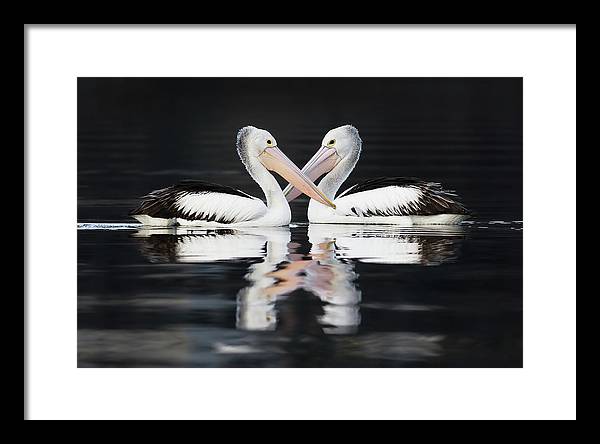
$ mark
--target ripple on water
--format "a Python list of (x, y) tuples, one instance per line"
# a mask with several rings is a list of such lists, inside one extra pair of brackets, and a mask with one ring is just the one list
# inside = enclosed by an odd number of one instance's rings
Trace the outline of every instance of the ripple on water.
[[(143, 224), (135, 223), (77, 223), (77, 230), (112, 230), (135, 230), (143, 227)], [(511, 227), (511, 229), (522, 229), (523, 221), (513, 221), (493, 220), (491, 221), (464, 221), (457, 225), (460, 226), (475, 226), (478, 228), (486, 229), (493, 225), (507, 226), (518, 225), (520, 228), (515, 228)], [(299, 222), (301, 223), (290, 223), (288, 228), (300, 228), (309, 226), (311, 224)], [(370, 225), (364, 227), (376, 229), (378, 227), (386, 227), (389, 229), (394, 226), (381, 225), (383, 226)], [(426, 230), (430, 229), (433, 227), (422, 226), (420, 227), (412, 227)], [(436, 225), (435, 230), (439, 231), (444, 229)], [(445, 227), (454, 227), (452, 226), (442, 226)]]
[(77, 230), (133, 230), (141, 228), (143, 224), (129, 223), (77, 223)]

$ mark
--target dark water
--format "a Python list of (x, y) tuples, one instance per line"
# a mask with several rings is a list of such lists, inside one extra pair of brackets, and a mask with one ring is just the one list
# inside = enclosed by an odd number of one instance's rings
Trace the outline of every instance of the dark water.
[[(78, 366), (149, 366), (372, 367), (522, 367), (522, 79), (78, 79)], [(348, 186), (361, 179), (385, 175), (415, 176), (438, 181), (458, 192), (477, 217), (461, 227), (413, 230), (385, 227), (309, 225), (306, 221), (307, 200), (299, 199), (292, 204), (292, 227), (248, 230), (203, 231), (141, 230), (126, 215), (141, 194), (187, 177), (232, 185), (260, 197), (260, 190), (247, 175), (234, 151), (235, 130), (248, 123), (271, 130), (290, 158), (301, 166), (314, 153), (327, 129), (349, 122), (358, 127), (364, 144), (360, 162), (348, 181)]]

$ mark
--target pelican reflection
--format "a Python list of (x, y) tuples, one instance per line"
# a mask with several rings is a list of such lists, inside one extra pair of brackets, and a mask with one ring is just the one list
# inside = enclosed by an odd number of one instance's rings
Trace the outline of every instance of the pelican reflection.
[(265, 244), (268, 239), (279, 240), (284, 243), (289, 241), (289, 229), (280, 227), (257, 229), (248, 228), (244, 230), (204, 229), (171, 227), (162, 229), (150, 228), (142, 228), (132, 235), (143, 240), (140, 247), (142, 253), (152, 262), (205, 263), (252, 258), (260, 258), (266, 256)]
[(456, 226), (439, 229), (421, 228), (417, 231), (387, 226), (309, 224), (308, 229), (309, 245), (303, 246), (291, 242), (291, 233), (288, 227), (268, 227), (227, 230), (212, 230), (175, 227), (164, 229), (142, 229), (133, 235), (141, 240), (141, 252), (152, 262), (203, 263), (249, 259), (261, 259), (249, 265), (245, 278), (247, 284), (237, 293), (236, 326), (240, 330), (271, 331), (277, 329), (278, 317), (277, 302), (296, 290), (303, 290), (316, 296), (323, 302), (322, 313), (316, 320), (325, 334), (351, 334), (356, 332), (361, 322), (360, 310), (361, 292), (357, 284), (359, 276), (355, 270), (356, 262), (391, 264), (436, 265), (455, 259), (463, 236), (462, 228)]
[(392, 225), (371, 225), (309, 224), (308, 233), (309, 240), (312, 245), (311, 253), (315, 254), (321, 251), (323, 245), (334, 244), (335, 259), (347, 259), (366, 263), (389, 264), (426, 265), (437, 265), (456, 260), (464, 234), (463, 227), (455, 225), (432, 227), (405, 228)]
[(299, 287), (299, 278), (296, 271), (297, 266), (290, 261), (288, 246), (292, 237), (288, 227), (284, 228), (270, 229), (263, 231), (265, 238), (265, 253), (263, 261), (251, 265), (245, 277), (249, 284), (237, 294), (236, 328), (246, 330), (275, 330), (277, 323), (277, 315), (275, 307), (277, 300), (295, 290)]

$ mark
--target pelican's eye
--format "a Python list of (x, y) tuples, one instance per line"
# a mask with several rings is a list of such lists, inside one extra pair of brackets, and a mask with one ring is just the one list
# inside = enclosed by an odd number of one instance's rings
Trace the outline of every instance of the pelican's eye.
[(272, 145), (272, 141), (273, 140), (269, 139), (266, 141), (267, 145), (271, 146)]
[(335, 143), (336, 142), (335, 139), (331, 139), (328, 143), (328, 146), (333, 146)]

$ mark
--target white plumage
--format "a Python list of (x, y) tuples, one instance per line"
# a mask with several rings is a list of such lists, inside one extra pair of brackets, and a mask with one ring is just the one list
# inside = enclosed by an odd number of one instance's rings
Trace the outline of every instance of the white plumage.
[(186, 221), (194, 221), (203, 215), (206, 220), (220, 221), (224, 220), (231, 221), (230, 223), (239, 223), (258, 219), (267, 213), (267, 208), (263, 201), (257, 198), (242, 197), (230, 194), (210, 192), (212, 193), (183, 193), (176, 199), (175, 203), (176, 209), (188, 217), (177, 218), (180, 225), (186, 225)]
[(346, 196), (347, 190), (335, 199), (337, 209), (336, 213), (351, 216), (366, 216), (376, 213), (380, 213), (385, 216), (390, 216), (397, 215), (399, 209), (404, 214), (410, 214), (418, 210), (420, 206), (420, 200), (423, 195), (422, 191), (417, 188), (409, 187), (388, 186), (372, 190), (364, 191)]

